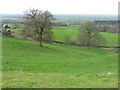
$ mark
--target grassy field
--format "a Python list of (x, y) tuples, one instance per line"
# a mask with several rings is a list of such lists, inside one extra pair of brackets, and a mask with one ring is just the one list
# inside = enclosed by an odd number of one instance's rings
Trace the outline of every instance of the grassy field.
[[(72, 25), (68, 26), (62, 27), (57, 27), (53, 29), (54, 35), (54, 40), (59, 41), (65, 42), (64, 41), (64, 37), (65, 35), (69, 35), (70, 37), (74, 37), (79, 34), (80, 25)], [(106, 42), (102, 45), (105, 46), (118, 46), (118, 34), (114, 33), (102, 32), (101, 33), (104, 37), (106, 40)]]
[(117, 70), (118, 54), (114, 52), (118, 51), (116, 50), (106, 50), (98, 48), (93, 48), (89, 51), (87, 47), (72, 46), (68, 46), (53, 44), (48, 44), (44, 43), (44, 46), (47, 46), (43, 48), (38, 47), (38, 42), (35, 42), (18, 39), (6, 37), (3, 37), (3, 63), (2, 61), (3, 67), (3, 88), (55, 88), (113, 88), (117, 87), (118, 83), (117, 81), (118, 79)]
[(118, 38), (119, 34), (115, 33), (100, 33), (105, 37), (106, 41), (106, 43), (102, 46), (118, 46), (119, 45), (118, 40)]
[(21, 29), (11, 29), (11, 31), (15, 31), (13, 32), (18, 31), (23, 30)]
[[(64, 36), (69, 35), (67, 36), (73, 37), (77, 37), (75, 36), (79, 34), (80, 25), (70, 25), (68, 26), (55, 27), (54, 26), (52, 30), (54, 34), (54, 40), (59, 41), (65, 42), (64, 41)], [(114, 33), (102, 32), (100, 33), (105, 37), (106, 41), (103, 45), (104, 46), (118, 46), (118, 34)], [(21, 29), (11, 29), (11, 31), (19, 31), (23, 29)]]

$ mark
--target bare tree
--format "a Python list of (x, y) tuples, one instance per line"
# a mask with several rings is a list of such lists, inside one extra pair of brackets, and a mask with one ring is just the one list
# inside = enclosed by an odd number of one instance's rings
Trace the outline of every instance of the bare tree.
[(80, 29), (80, 33), (77, 38), (78, 38), (78, 42), (79, 41), (81, 45), (88, 46), (90, 50), (91, 47), (96, 47), (100, 45), (101, 43), (105, 41), (105, 40), (101, 34), (99, 32), (97, 27), (95, 23), (90, 21), (88, 21), (82, 24)]
[(30, 9), (26, 11), (25, 14), (25, 18), (24, 16), (25, 20), (25, 24), (29, 27), (33, 28), (35, 31), (35, 32), (38, 36), (40, 44), (40, 47), (43, 47), (42, 41), (43, 43), (43, 37), (42, 37), (45, 33), (46, 32), (50, 30), (51, 30), (52, 26), (52, 20), (54, 19), (52, 14), (48, 11), (43, 11), (36, 9)]

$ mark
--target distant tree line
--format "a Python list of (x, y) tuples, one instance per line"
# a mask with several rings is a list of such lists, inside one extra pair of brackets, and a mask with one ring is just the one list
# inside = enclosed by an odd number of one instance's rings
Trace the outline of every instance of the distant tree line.
[(120, 21), (116, 20), (96, 20), (95, 23), (98, 24), (102, 25), (105, 24), (116, 24), (120, 23)]
[(23, 20), (16, 20), (9, 19), (5, 20), (2, 20), (2, 24), (7, 24), (5, 23), (13, 24), (17, 24), (15, 23), (19, 24), (23, 24)]
[(117, 33), (120, 33), (118, 26), (118, 24), (112, 24), (108, 25), (98, 25), (99, 31), (102, 32)]

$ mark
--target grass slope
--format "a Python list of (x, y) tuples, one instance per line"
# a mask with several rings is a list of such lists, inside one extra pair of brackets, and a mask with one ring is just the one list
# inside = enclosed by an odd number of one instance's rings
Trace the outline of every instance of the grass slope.
[[(106, 50), (95, 48), (89, 50), (85, 47), (72, 46), (68, 46), (52, 44), (43, 44), (49, 48), (42, 48), (38, 47), (38, 42), (27, 41), (19, 39), (4, 37), (3, 38), (3, 63), (2, 61), (3, 67), (3, 88), (16, 88), (14, 87), (21, 88), (29, 88), (27, 87), (36, 88), (60, 88), (58, 87), (65, 88), (100, 88), (104, 87), (105, 88), (110, 88), (117, 87), (117, 79), (118, 81), (117, 74), (117, 68), (118, 54), (113, 52), (118, 51), (116, 50)], [(109, 72), (111, 73), (113, 74), (109, 74)]]

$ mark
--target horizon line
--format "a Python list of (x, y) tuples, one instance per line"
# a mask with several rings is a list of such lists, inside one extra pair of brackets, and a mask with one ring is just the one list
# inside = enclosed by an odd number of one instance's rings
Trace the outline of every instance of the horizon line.
[[(112, 16), (110, 15), (114, 16), (118, 16), (120, 14), (52, 14), (55, 15), (109, 15)], [(1, 14), (0, 15), (15, 15), (19, 14), (20, 15), (25, 15), (21, 13), (22, 14), (18, 13), (4, 13), (6, 14), (3, 13)]]

